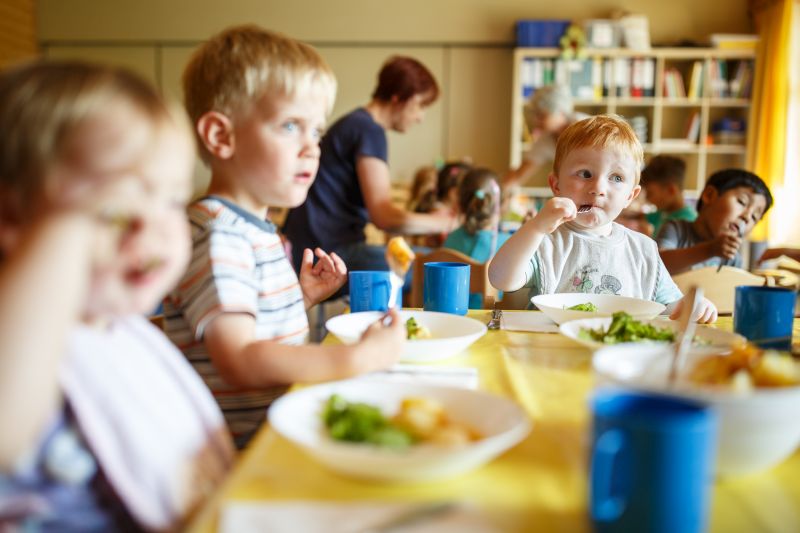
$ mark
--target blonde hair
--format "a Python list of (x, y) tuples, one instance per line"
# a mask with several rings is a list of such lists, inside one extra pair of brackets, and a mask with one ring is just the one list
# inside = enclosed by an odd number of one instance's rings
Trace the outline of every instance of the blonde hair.
[(621, 117), (617, 115), (599, 115), (587, 118), (572, 124), (559, 135), (556, 150), (553, 166), (553, 171), (557, 175), (564, 158), (574, 150), (587, 147), (599, 149), (608, 149), (627, 154), (633, 158), (635, 169), (635, 180), (634, 185), (638, 184), (642, 168), (644, 164), (644, 156), (642, 146), (630, 125)]
[(127, 70), (76, 61), (43, 61), (25, 64), (0, 74), (0, 196), (2, 200), (0, 220), (7, 220), (13, 211), (33, 208), (41, 199), (49, 199), (53, 179), (50, 170), (68, 155), (73, 137), (88, 121), (108, 114), (111, 105), (122, 103), (129, 105), (154, 125), (173, 123), (189, 135), (188, 122), (183, 113), (167, 105), (151, 85)]
[[(234, 119), (241, 113), (247, 112), (256, 101), (266, 94), (289, 97), (314, 91), (322, 94), (327, 100), (327, 113), (331, 111), (336, 96), (336, 79), (330, 67), (312, 46), (277, 33), (268, 31), (254, 25), (243, 25), (229, 28), (212, 37), (195, 51), (184, 72), (182, 79), (186, 109), (194, 125), (207, 112), (216, 111)], [(210, 156), (203, 143), (199, 142), (200, 155), (208, 162)]]

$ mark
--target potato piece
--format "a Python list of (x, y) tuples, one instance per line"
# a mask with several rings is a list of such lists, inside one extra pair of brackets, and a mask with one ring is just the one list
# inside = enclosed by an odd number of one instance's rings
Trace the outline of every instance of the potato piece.
[(427, 398), (414, 397), (404, 398), (401, 404), (400, 412), (393, 418), (393, 422), (416, 437), (423, 440), (427, 440), (437, 427), (443, 424), (446, 418), (443, 407), (437, 402)]
[(463, 446), (472, 441), (470, 429), (462, 425), (452, 423), (447, 425), (436, 428), (430, 436), (427, 442), (438, 445), (452, 447)]
[(800, 384), (800, 369), (797, 364), (791, 356), (772, 351), (766, 351), (752, 372), (755, 384), (764, 387), (775, 387), (790, 386)]

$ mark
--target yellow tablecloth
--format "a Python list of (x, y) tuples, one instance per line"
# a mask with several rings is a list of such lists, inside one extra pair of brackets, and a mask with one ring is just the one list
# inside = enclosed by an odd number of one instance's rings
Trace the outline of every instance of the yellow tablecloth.
[[(526, 440), (491, 463), (471, 473), (442, 482), (406, 485), (385, 485), (348, 479), (327, 471), (265, 426), (240, 458), (229, 480), (196, 518), (190, 530), (198, 532), (215, 532), (220, 509), (226, 502), (256, 500), (392, 501), (465, 500), (475, 503), (504, 531), (591, 531), (587, 510), (587, 464), (589, 421), (587, 402), (593, 386), (589, 350), (557, 334), (490, 331), (464, 353), (440, 364), (458, 366), (475, 366), (479, 372), (481, 389), (516, 399), (533, 418), (533, 430)], [(780, 465), (762, 474), (717, 481), (714, 489), (711, 516), (711, 530), (715, 532), (751, 531), (800, 532), (800, 452)], [(471, 311), (470, 316), (485, 322), (489, 312)], [(716, 326), (731, 329), (731, 319), (723, 316)]]

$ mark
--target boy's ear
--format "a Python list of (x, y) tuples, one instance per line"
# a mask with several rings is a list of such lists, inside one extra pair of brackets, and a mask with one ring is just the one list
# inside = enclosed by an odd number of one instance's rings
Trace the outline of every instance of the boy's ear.
[(548, 182), (552, 192), (556, 196), (560, 195), (560, 190), (558, 186), (558, 178), (554, 172), (550, 172), (548, 176)]
[(701, 198), (704, 206), (711, 204), (719, 195), (717, 189), (713, 186), (706, 186), (701, 194)]
[(208, 152), (218, 159), (228, 159), (232, 157), (235, 152), (235, 138), (233, 128), (233, 124), (230, 118), (224, 114), (214, 111), (209, 111), (201, 116), (198, 120), (196, 126), (198, 134)]
[(638, 197), (641, 192), (642, 188), (641, 185), (638, 185), (638, 184), (633, 187), (625, 206), (627, 208), (632, 202), (634, 200)]

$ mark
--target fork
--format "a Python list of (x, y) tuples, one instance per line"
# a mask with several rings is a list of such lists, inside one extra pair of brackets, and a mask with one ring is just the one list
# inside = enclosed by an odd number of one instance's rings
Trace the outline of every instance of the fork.
[(590, 211), (592, 208), (592, 206), (590, 205), (584, 205), (579, 208), (578, 207), (577, 213), (582, 213)]
[(497, 309), (496, 304), (492, 311), (490, 320), (487, 324), (487, 328), (490, 330), (497, 330), (501, 328), (502, 313), (502, 309)]

